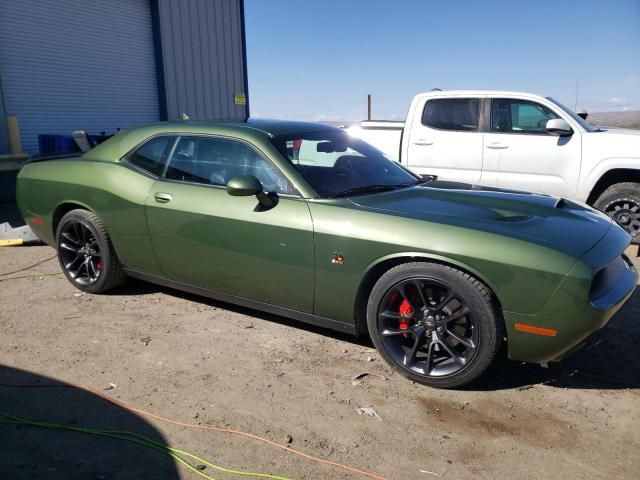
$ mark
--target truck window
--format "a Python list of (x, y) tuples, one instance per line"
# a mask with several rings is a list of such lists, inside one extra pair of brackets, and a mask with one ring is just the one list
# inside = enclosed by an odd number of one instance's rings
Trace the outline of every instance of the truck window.
[(543, 105), (530, 101), (514, 99), (493, 99), (491, 110), (491, 131), (497, 133), (543, 134), (548, 134), (546, 131), (546, 124), (548, 120), (558, 118), (558, 115)]
[(470, 131), (474, 132), (478, 130), (479, 108), (479, 99), (475, 98), (449, 98), (447, 99), (434, 99), (427, 101), (423, 113), (422, 120), (422, 124), (428, 127), (442, 130), (459, 131)]

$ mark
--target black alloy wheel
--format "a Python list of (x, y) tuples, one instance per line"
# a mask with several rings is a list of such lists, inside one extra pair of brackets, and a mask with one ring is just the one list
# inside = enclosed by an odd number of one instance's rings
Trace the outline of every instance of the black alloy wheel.
[(102, 293), (120, 284), (126, 280), (126, 274), (116, 254), (108, 234), (101, 219), (94, 213), (86, 210), (76, 209), (70, 211), (64, 215), (58, 224), (56, 231), (57, 248), (60, 264), (66, 277), (76, 288), (91, 293)]
[(626, 230), (633, 236), (637, 236), (640, 232), (640, 204), (635, 199), (629, 198), (619, 198), (621, 199), (616, 199), (605, 206), (604, 212), (614, 219), (618, 224)]
[(634, 243), (640, 243), (640, 183), (636, 182), (622, 182), (610, 186), (598, 197), (593, 206), (607, 214), (631, 235)]
[(102, 257), (97, 239), (89, 225), (83, 221), (79, 220), (66, 222), (60, 232), (59, 253), (61, 262), (64, 269), (67, 274), (74, 282), (84, 286), (96, 283), (102, 272), (103, 266)]
[(403, 367), (418, 374), (435, 377), (455, 374), (473, 359), (479, 342), (475, 316), (470, 306), (454, 288), (438, 280), (427, 278), (409, 278), (398, 283), (389, 289), (383, 298), (378, 311), (378, 328), (385, 348)]
[(372, 289), (367, 306), (367, 325), (372, 341), (385, 361), (400, 374), (419, 383), (440, 388), (454, 388), (468, 384), (481, 375), (490, 365), (498, 351), (504, 336), (504, 322), (495, 297), (484, 284), (467, 273), (447, 265), (427, 262), (415, 262), (398, 265), (381, 276)]

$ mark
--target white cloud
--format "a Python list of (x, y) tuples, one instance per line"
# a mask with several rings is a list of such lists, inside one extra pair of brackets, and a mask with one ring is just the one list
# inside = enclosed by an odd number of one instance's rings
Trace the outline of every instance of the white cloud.
[(607, 103), (611, 104), (612, 105), (624, 107), (629, 105), (628, 101), (622, 98), (617, 97), (613, 97), (609, 99)]

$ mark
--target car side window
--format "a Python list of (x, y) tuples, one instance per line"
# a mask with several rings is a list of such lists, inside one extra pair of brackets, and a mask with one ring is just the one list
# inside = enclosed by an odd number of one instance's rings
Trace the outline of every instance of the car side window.
[(475, 132), (478, 130), (479, 114), (479, 98), (448, 98), (446, 99), (434, 99), (428, 100), (423, 111), (422, 124), (429, 127), (441, 130), (458, 131), (466, 131)]
[(549, 134), (546, 130), (546, 124), (548, 120), (559, 118), (557, 114), (545, 106), (535, 102), (515, 99), (493, 99), (491, 109), (491, 132), (498, 133), (543, 134)]
[(248, 175), (253, 175), (261, 182), (265, 191), (283, 194), (295, 194), (294, 190), (286, 179), (270, 162), (265, 159), (255, 150), (246, 144), (231, 140), (206, 137), (193, 137), (181, 136), (170, 159), (166, 173), (165, 178), (178, 181), (208, 185), (226, 186), (229, 180), (237, 176)]
[(176, 137), (172, 136), (161, 136), (150, 139), (125, 159), (127, 162), (155, 176), (161, 176), (165, 166), (166, 161)]

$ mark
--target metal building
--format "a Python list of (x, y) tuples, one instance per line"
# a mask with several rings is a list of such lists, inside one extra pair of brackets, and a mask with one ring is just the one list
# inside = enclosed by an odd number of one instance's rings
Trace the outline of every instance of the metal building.
[(0, 154), (10, 153), (6, 119), (10, 115), (18, 119), (22, 149), (29, 154), (38, 153), (38, 134), (70, 134), (73, 130), (82, 129), (93, 134), (114, 132), (137, 124), (175, 118), (184, 112), (192, 118), (223, 119), (242, 119), (248, 116), (246, 61), (243, 0), (0, 0)]

